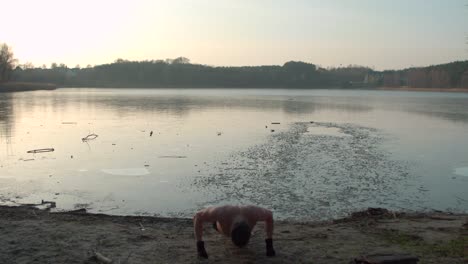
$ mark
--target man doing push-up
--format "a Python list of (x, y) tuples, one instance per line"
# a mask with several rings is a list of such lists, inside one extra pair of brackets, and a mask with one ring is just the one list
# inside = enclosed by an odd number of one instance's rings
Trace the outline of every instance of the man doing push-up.
[(193, 218), (194, 223), (195, 235), (197, 242), (197, 249), (199, 257), (208, 258), (208, 255), (205, 249), (202, 237), (203, 227), (203, 223), (206, 222), (213, 223), (213, 227), (220, 233), (230, 237), (233, 243), (239, 247), (244, 247), (249, 241), (252, 230), (258, 221), (265, 221), (266, 240), (266, 256), (275, 256), (275, 252), (273, 248), (272, 236), (273, 230), (273, 217), (271, 211), (257, 206), (240, 206), (224, 205), (226, 206), (211, 207), (198, 211)]

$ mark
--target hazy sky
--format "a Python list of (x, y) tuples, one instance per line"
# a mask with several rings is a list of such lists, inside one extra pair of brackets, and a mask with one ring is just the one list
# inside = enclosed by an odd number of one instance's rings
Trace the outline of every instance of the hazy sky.
[(192, 62), (213, 65), (262, 65), (281, 64), (290, 60), (301, 60), (321, 65), (325, 67), (352, 64), (366, 65), (380, 69), (389, 69), (434, 64), (468, 59), (468, 0), (169, 0), (165, 1), (151, 0), (86, 0), (76, 1), (54, 0), (0, 0), (2, 11), (0, 17), (0, 42), (5, 42), (12, 47), (20, 63), (31, 62), (35, 65), (50, 64), (51, 62), (64, 63), (70, 66), (108, 63), (120, 58), (132, 60), (161, 59), (183, 56), (190, 58)]

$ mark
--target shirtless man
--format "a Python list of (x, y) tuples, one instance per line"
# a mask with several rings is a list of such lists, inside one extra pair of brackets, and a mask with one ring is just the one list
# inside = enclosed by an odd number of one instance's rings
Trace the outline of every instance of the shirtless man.
[(205, 249), (203, 239), (202, 241), (203, 223), (206, 222), (213, 223), (213, 227), (220, 233), (230, 237), (233, 243), (239, 247), (244, 247), (249, 241), (252, 230), (258, 221), (265, 221), (266, 241), (266, 256), (275, 256), (275, 252), (273, 248), (272, 236), (273, 230), (273, 219), (272, 212), (263, 208), (255, 206), (240, 206), (224, 205), (226, 206), (214, 207), (210, 207), (202, 210), (196, 213), (193, 219), (194, 223), (195, 235), (197, 242), (197, 246), (198, 256), (204, 258), (208, 258), (208, 255)]

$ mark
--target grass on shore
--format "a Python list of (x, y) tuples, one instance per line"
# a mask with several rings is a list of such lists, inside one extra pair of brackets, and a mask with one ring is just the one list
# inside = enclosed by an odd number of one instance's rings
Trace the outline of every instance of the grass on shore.
[(426, 256), (430, 255), (436, 257), (452, 257), (456, 258), (468, 256), (468, 236), (461, 235), (455, 239), (448, 241), (442, 241), (432, 244), (425, 242), (421, 237), (394, 230), (384, 230), (379, 236), (383, 239), (393, 244), (396, 244), (412, 252), (416, 252), (422, 255)]

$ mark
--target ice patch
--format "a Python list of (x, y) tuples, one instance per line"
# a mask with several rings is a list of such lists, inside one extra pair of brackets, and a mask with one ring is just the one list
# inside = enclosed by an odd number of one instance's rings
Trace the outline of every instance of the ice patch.
[(107, 174), (115, 175), (120, 176), (137, 176), (148, 175), (150, 172), (145, 168), (125, 168), (121, 169), (102, 169), (101, 171)]
[[(233, 153), (229, 158), (229, 162), (206, 175), (194, 178), (192, 190), (211, 194), (208, 199), (199, 203), (198, 207), (203, 207), (207, 204), (254, 204), (265, 205), (275, 210), (275, 214), (278, 219), (306, 219), (323, 220), (344, 217), (353, 211), (368, 207), (407, 208), (408, 200), (417, 204), (422, 198), (422, 191), (415, 192), (404, 186), (412, 177), (409, 173), (409, 164), (400, 160), (394, 160), (392, 155), (384, 149), (383, 144), (387, 138), (377, 129), (350, 124), (318, 123), (311, 124), (303, 122), (291, 124), (286, 131), (271, 135), (265, 143), (255, 145), (243, 151)], [(306, 134), (310, 132), (315, 135)]]
[(348, 136), (350, 136), (344, 133), (343, 133), (341, 129), (336, 127), (318, 127), (313, 126), (315, 127), (310, 127), (308, 128), (306, 133), (304, 134), (315, 135), (322, 135), (341, 137)]
[(460, 168), (456, 168), (454, 173), (457, 175), (464, 176), (468, 177), (468, 167), (462, 167)]

